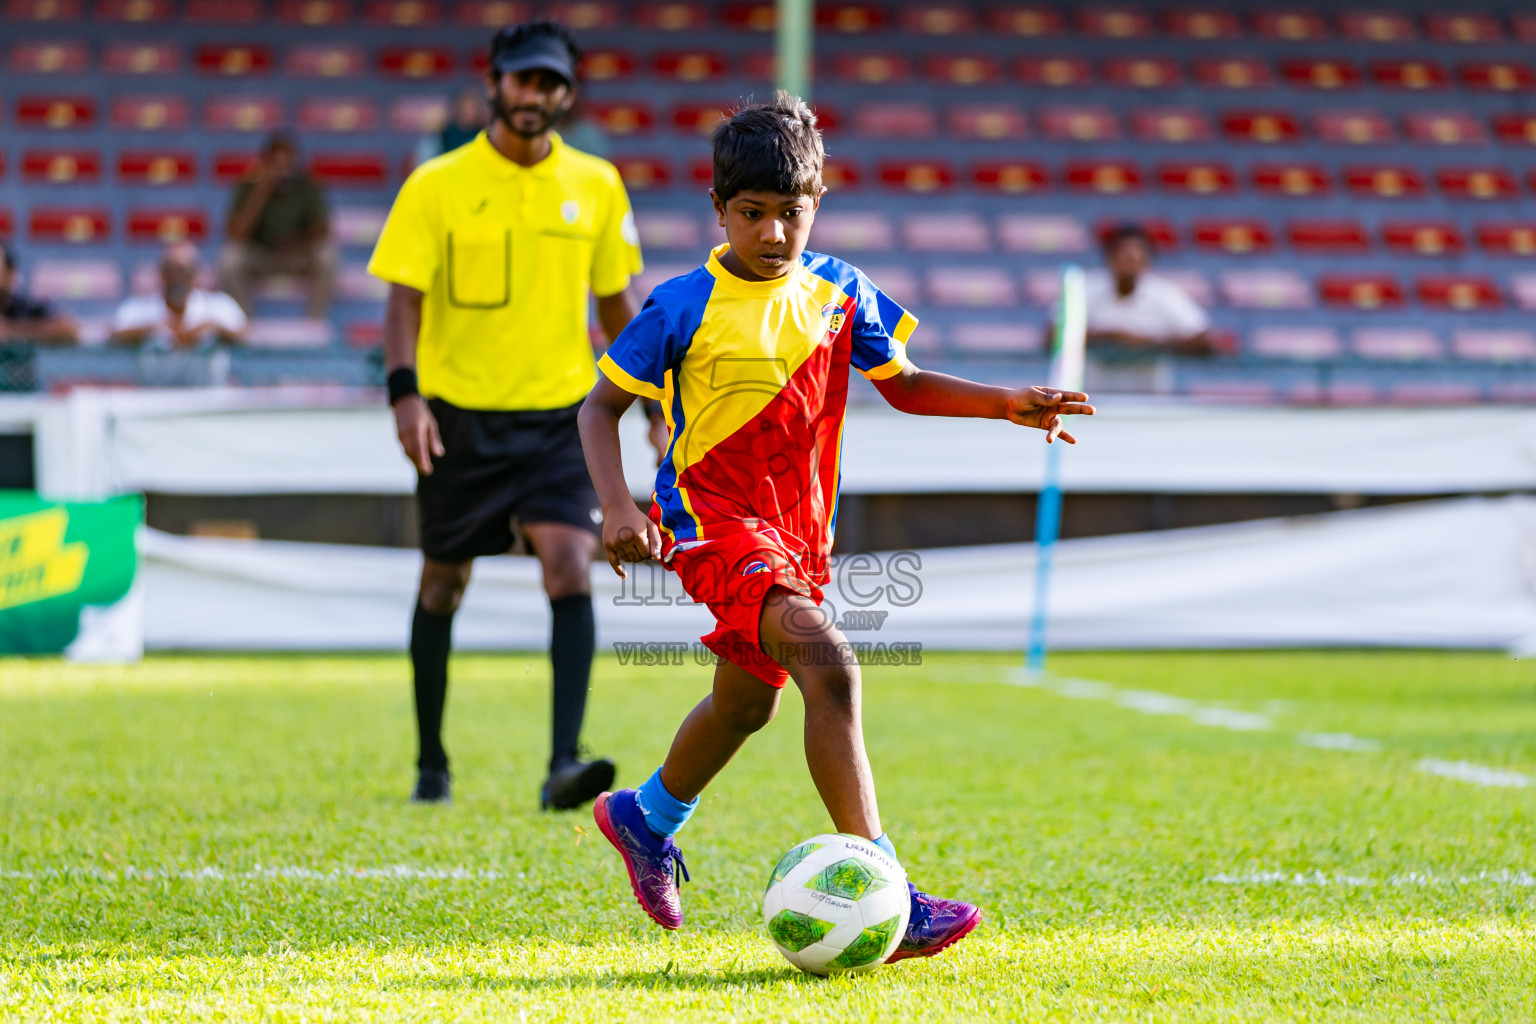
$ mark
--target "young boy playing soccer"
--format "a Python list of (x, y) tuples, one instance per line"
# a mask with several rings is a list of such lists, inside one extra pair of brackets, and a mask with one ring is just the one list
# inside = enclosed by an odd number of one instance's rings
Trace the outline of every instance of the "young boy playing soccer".
[[(582, 442), (604, 512), (603, 541), (612, 567), (659, 557), (719, 620), (703, 642), (720, 656), (711, 693), (686, 717), (661, 768), (641, 788), (600, 795), (594, 811), (599, 828), (624, 858), (635, 895), (648, 915), (666, 929), (683, 924), (677, 877), (688, 875), (673, 838), (698, 804), (699, 795), (749, 737), (772, 720), (784, 685), (793, 678), (805, 700), (805, 751), (811, 774), (837, 831), (867, 838), (896, 856), (880, 822), (861, 726), (860, 671), (844, 636), (820, 610), (839, 487), (839, 456), (850, 365), (864, 374), (895, 409), (914, 414), (1005, 419), (1075, 444), (1059, 417), (1093, 412), (1084, 394), (987, 386), (917, 369), (903, 352), (916, 321), (851, 264), (804, 250), (822, 194), (823, 149), (813, 113), (797, 99), (781, 92), (773, 103), (743, 108), (713, 132), (713, 203), (728, 242), (712, 251), (705, 266), (661, 285), (600, 361), (601, 374), (579, 417)], [(672, 441), (659, 468), (649, 518), (635, 509), (621, 469), (617, 420), (638, 395), (663, 401)], [(981, 920), (977, 906), (926, 894), (912, 887), (910, 925), (892, 960), (935, 955), (969, 933)]]

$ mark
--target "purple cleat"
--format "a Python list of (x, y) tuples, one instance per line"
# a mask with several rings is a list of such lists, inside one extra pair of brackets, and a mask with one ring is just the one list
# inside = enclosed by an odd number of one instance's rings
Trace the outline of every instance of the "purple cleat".
[(633, 892), (643, 910), (664, 929), (679, 929), (684, 922), (677, 879), (690, 880), (681, 852), (670, 837), (659, 837), (646, 826), (634, 788), (612, 793), (602, 793), (594, 805), (594, 817), (601, 832), (623, 857)]
[(938, 898), (922, 892), (909, 882), (911, 909), (908, 927), (901, 943), (885, 962), (890, 964), (904, 959), (935, 956), (965, 937), (981, 922), (982, 914), (979, 908), (963, 901)]

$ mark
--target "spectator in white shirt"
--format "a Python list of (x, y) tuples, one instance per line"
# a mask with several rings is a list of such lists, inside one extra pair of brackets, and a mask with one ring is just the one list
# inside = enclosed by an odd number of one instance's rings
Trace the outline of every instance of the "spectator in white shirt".
[(1150, 235), (1139, 225), (1125, 224), (1112, 229), (1103, 241), (1106, 269), (1089, 273), (1086, 282), (1087, 342), (1093, 346), (1145, 351), (1167, 351), (1193, 355), (1213, 355), (1208, 314), (1175, 281), (1147, 272), (1155, 249)]
[(225, 293), (204, 291), (195, 286), (200, 266), (199, 251), (190, 242), (169, 245), (162, 254), (160, 265), (161, 290), (158, 294), (132, 297), (123, 302), (114, 315), (110, 340), (115, 344), (137, 345), (180, 350), (200, 347), (216, 341), (237, 342), (243, 341), (248, 324), (247, 317), (236, 301)]

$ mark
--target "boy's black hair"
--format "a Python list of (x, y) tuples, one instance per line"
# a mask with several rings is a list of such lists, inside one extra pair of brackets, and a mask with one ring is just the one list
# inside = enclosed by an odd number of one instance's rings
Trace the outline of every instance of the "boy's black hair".
[(713, 188), (722, 204), (745, 190), (790, 195), (816, 196), (820, 191), (825, 152), (815, 115), (802, 100), (780, 89), (772, 102), (745, 107), (717, 125), (710, 136), (713, 148)]
[(1122, 242), (1134, 239), (1139, 239), (1151, 250), (1155, 251), (1156, 247), (1155, 241), (1148, 230), (1140, 224), (1132, 222), (1123, 222), (1112, 227), (1104, 233), (1101, 244), (1103, 252), (1107, 253), (1113, 252)]
[(579, 68), (583, 54), (570, 30), (562, 23), (549, 19), (536, 19), (513, 26), (502, 27), (494, 36), (490, 48), (493, 64), (497, 53), (519, 50), (532, 39), (552, 38), (562, 44), (569, 51), (572, 70)]

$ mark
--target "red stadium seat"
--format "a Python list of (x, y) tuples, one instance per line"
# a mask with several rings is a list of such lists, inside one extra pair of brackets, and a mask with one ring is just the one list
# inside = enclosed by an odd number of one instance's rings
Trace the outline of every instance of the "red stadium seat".
[(262, 3), (258, 0), (187, 0), (182, 16), (185, 21), (195, 24), (255, 24), (262, 19)]
[(986, 222), (976, 213), (932, 213), (908, 215), (902, 222), (902, 239), (909, 250), (927, 252), (985, 252), (991, 250), (991, 237)]
[(183, 241), (202, 242), (208, 237), (208, 221), (206, 213), (200, 209), (160, 210), (129, 210), (127, 217), (128, 238), (131, 242), (165, 244)]
[(911, 33), (924, 35), (945, 36), (971, 33), (977, 28), (973, 11), (969, 5), (924, 3), (909, 6), (902, 11), (899, 22), (902, 29)]
[(119, 152), (117, 159), (117, 175), (120, 182), (132, 185), (165, 186), (190, 184), (196, 180), (196, 158), (193, 153), (177, 151), (125, 151)]
[(1462, 311), (1485, 310), (1497, 310), (1504, 306), (1503, 298), (1494, 282), (1487, 277), (1462, 275), (1437, 275), (1420, 277), (1415, 283), (1415, 292), (1421, 304), (1433, 308), (1444, 308)]
[(617, 28), (621, 23), (620, 8), (618, 4), (588, 0), (563, 0), (549, 7), (547, 15), (576, 31), (581, 32)]
[(213, 175), (216, 182), (221, 185), (234, 185), (245, 179), (256, 167), (259, 159), (256, 153), (244, 153), (222, 152), (215, 154), (213, 161)]
[(378, 110), (370, 98), (311, 97), (301, 101), (297, 113), (297, 123), (300, 130), (318, 132), (345, 133), (376, 130), (379, 122)]
[(1437, 112), (1419, 111), (1408, 114), (1406, 120), (1408, 137), (1415, 142), (1423, 144), (1463, 146), (1484, 144), (1488, 141), (1486, 132), (1482, 124), (1470, 114), (1463, 112)]
[(1437, 13), (1428, 15), (1427, 24), (1429, 36), (1438, 41), (1460, 43), (1489, 43), (1502, 42), (1505, 38), (1503, 30), (1497, 19), (1487, 14), (1475, 13)]
[(0, 207), (0, 240), (8, 240), (12, 237), (14, 230), (14, 221), (13, 216), (10, 210), (6, 208)]
[(1536, 42), (1536, 13), (1519, 13), (1511, 15), (1511, 21), (1516, 39), (1524, 43)]
[(15, 124), (19, 127), (33, 129), (63, 130), (84, 129), (91, 127), (95, 120), (96, 109), (94, 99), (87, 96), (24, 96), (18, 99), (15, 111)]
[(937, 118), (933, 110), (925, 104), (915, 102), (872, 103), (855, 110), (854, 119), (855, 131), (861, 135), (874, 138), (928, 138), (937, 132)]
[(672, 175), (670, 164), (663, 159), (639, 156), (620, 156), (613, 159), (627, 188), (632, 191), (645, 191), (670, 187)]
[(1294, 141), (1300, 136), (1300, 125), (1293, 114), (1283, 111), (1229, 111), (1222, 114), (1222, 125), (1224, 133), (1232, 140), (1270, 144)]
[(957, 85), (991, 85), (998, 82), (1002, 75), (1001, 65), (996, 59), (985, 56), (933, 56), (925, 61), (924, 68), (928, 78), (938, 84)]
[(1390, 121), (1381, 112), (1370, 110), (1323, 110), (1315, 114), (1315, 127), (1320, 139), (1327, 143), (1354, 145), (1381, 145), (1395, 141), (1395, 133)]
[(1226, 39), (1239, 37), (1242, 33), (1241, 25), (1236, 16), (1229, 11), (1219, 8), (1201, 8), (1177, 9), (1165, 12), (1162, 18), (1163, 29), (1170, 35), (1197, 40)]
[(1260, 10), (1251, 15), (1253, 31), (1260, 37), (1287, 41), (1304, 41), (1325, 39), (1329, 35), (1327, 26), (1321, 17), (1311, 11), (1301, 10)]
[[(1170, 251), (1179, 247), (1178, 235), (1172, 223), (1166, 220), (1155, 218), (1138, 218), (1137, 223), (1151, 239), (1155, 248), (1161, 251)], [(1124, 223), (1124, 218), (1108, 218), (1100, 221), (1096, 226), (1095, 234), (1101, 247), (1113, 231)]]
[(1322, 195), (1331, 191), (1331, 184), (1325, 171), (1317, 165), (1303, 164), (1257, 164), (1252, 167), (1252, 185), (1258, 191), (1273, 195), (1298, 198)]
[(1085, 225), (1078, 219), (1069, 215), (1039, 214), (1008, 214), (999, 218), (997, 224), (999, 241), (1005, 251), (1047, 254), (1086, 252), (1090, 247), (1090, 235)]
[(442, 77), (454, 73), (455, 63), (452, 52), (446, 48), (434, 47), (386, 47), (380, 51), (377, 57), (377, 67), (380, 73), (387, 77), (417, 80)]
[(1421, 60), (1386, 60), (1371, 62), (1371, 75), (1374, 82), (1383, 88), (1419, 91), (1444, 89), (1450, 84), (1450, 78), (1444, 67), (1437, 62)]
[(832, 61), (832, 69), (834, 76), (845, 81), (876, 85), (905, 80), (911, 76), (912, 68), (906, 57), (898, 54), (880, 53), (838, 55)]
[(1359, 328), (1353, 332), (1352, 347), (1355, 354), (1368, 359), (1403, 361), (1433, 360), (1443, 358), (1445, 350), (1433, 331), (1421, 328), (1389, 327), (1369, 328)]
[(1515, 92), (1530, 91), (1536, 87), (1536, 74), (1529, 64), (1513, 61), (1479, 61), (1462, 63), (1458, 68), (1458, 75), (1463, 85), (1473, 90), (1498, 92)]
[(370, 24), (393, 27), (406, 28), (438, 24), (444, 20), (439, 4), (433, 0), (369, 0), (364, 6), (364, 20)]
[(3, 179), (7, 166), (7, 162), (6, 155), (4, 150), (0, 150), (0, 179)]
[(1191, 225), (1191, 236), (1196, 247), (1238, 255), (1245, 255), (1272, 250), (1274, 243), (1274, 236), (1268, 225), (1261, 221), (1250, 220), (1224, 219), (1197, 221)]
[(838, 211), (828, 210), (817, 215), (815, 227), (818, 245), (824, 246), (826, 251), (888, 252), (896, 246), (896, 235), (890, 220), (885, 214), (871, 211)]
[(1393, 199), (1421, 197), (1425, 191), (1425, 183), (1417, 170), (1411, 167), (1370, 165), (1346, 167), (1343, 171), (1346, 187), (1356, 196)]
[(723, 20), (726, 25), (736, 29), (760, 32), (772, 32), (776, 24), (775, 4), (771, 2), (747, 2), (745, 3), (728, 3), (723, 9)]
[(973, 139), (1021, 139), (1028, 135), (1027, 119), (1022, 109), (1011, 104), (981, 104), (977, 105), (958, 105), (950, 108), (947, 115), (946, 126), (949, 133), (958, 137)]
[(1385, 274), (1324, 274), (1318, 280), (1319, 295), (1324, 305), (1365, 310), (1375, 310), (1401, 307), (1405, 301), (1403, 289), (1395, 277)]
[(1017, 61), (1014, 66), (1014, 74), (1024, 84), (1034, 87), (1071, 88), (1086, 85), (1092, 81), (1092, 71), (1087, 62), (1077, 58), (1057, 57), (1044, 58), (1026, 57)]
[(1403, 13), (1383, 11), (1347, 11), (1339, 17), (1341, 32), (1346, 39), (1377, 43), (1410, 41), (1418, 37), (1412, 21)]
[(366, 72), (367, 60), (364, 52), (359, 46), (339, 44), (300, 44), (289, 49), (285, 65), (285, 73), (297, 77), (344, 78), (351, 79), (363, 76)]
[(1051, 6), (1035, 4), (1006, 4), (992, 9), (989, 24), (994, 31), (1003, 35), (1030, 38), (1036, 38), (1059, 35), (1064, 30), (1064, 22), (1058, 10)]
[(320, 183), (336, 187), (371, 187), (383, 185), (387, 177), (386, 160), (382, 154), (366, 152), (351, 153), (317, 153), (310, 158), (310, 173)]
[(881, 183), (887, 187), (921, 194), (952, 189), (955, 184), (954, 170), (947, 162), (920, 160), (888, 160), (880, 162), (878, 172)]
[(1254, 354), (1273, 358), (1313, 361), (1335, 359), (1342, 354), (1343, 347), (1335, 330), (1330, 327), (1288, 326), (1263, 326), (1255, 329), (1250, 337), (1249, 348)]
[(972, 168), (972, 183), (980, 189), (1015, 194), (1036, 191), (1047, 187), (1049, 179), (1043, 167), (1036, 163), (1025, 161), (990, 161), (978, 163)]
[(1138, 138), (1148, 141), (1174, 143), (1202, 142), (1210, 139), (1213, 134), (1212, 126), (1202, 111), (1195, 108), (1152, 108), (1133, 111), (1131, 117), (1132, 130)]
[(1103, 78), (1110, 83), (1121, 87), (1149, 89), (1170, 87), (1180, 83), (1182, 76), (1178, 65), (1168, 58), (1144, 57), (1115, 57), (1106, 59), (1103, 65)]
[(698, 82), (721, 78), (727, 71), (727, 62), (721, 54), (705, 51), (688, 51), (684, 52), (665, 52), (656, 54), (651, 65), (657, 77), (686, 82)]
[(1221, 292), (1227, 305), (1242, 309), (1309, 309), (1313, 304), (1312, 292), (1309, 284), (1295, 271), (1281, 269), (1236, 269), (1223, 271), (1220, 275)]
[(1125, 161), (1107, 160), (1069, 161), (1064, 170), (1064, 182), (1073, 190), (1094, 192), (1102, 194), (1118, 194), (1140, 191), (1143, 184), (1142, 172), (1135, 164)]
[(1234, 191), (1237, 183), (1235, 173), (1225, 164), (1210, 162), (1166, 163), (1159, 166), (1157, 172), (1158, 181), (1165, 190), (1196, 195), (1212, 195)]
[(381, 348), (383, 340), (383, 326), (380, 320), (376, 318), (354, 321), (347, 324), (344, 329), (344, 342), (349, 349), (367, 350)]
[(1272, 83), (1273, 78), (1269, 65), (1257, 59), (1245, 57), (1214, 58), (1197, 59), (1193, 65), (1194, 77), (1202, 85), (1230, 89), (1242, 89), (1266, 87)]
[(420, 135), (438, 132), (446, 122), (449, 104), (445, 98), (429, 96), (401, 96), (391, 104), (388, 117), (389, 127), (392, 131)]
[(1502, 168), (1443, 168), (1437, 172), (1436, 179), (1441, 191), (1451, 198), (1479, 200), (1508, 200), (1518, 196), (1518, 187), (1510, 174)]
[(21, 153), (20, 170), (22, 181), (29, 184), (59, 185), (70, 184), (96, 184), (101, 178), (101, 155), (94, 150), (28, 150)]
[(41, 298), (58, 301), (114, 301), (122, 296), (123, 275), (120, 265), (111, 260), (72, 259), (74, 260), (40, 260), (31, 272), (29, 283), (34, 294)]
[(1152, 24), (1149, 16), (1141, 9), (1129, 6), (1097, 6), (1078, 11), (1075, 17), (1077, 29), (1085, 35), (1116, 39), (1121, 39), (1147, 36), (1152, 33)]
[(1292, 247), (1301, 253), (1339, 255), (1369, 252), (1371, 246), (1369, 238), (1364, 228), (1357, 222), (1331, 220), (1327, 221), (1308, 220), (1304, 221), (1292, 221), (1287, 224), (1287, 240)]
[(155, 75), (168, 75), (176, 73), (180, 69), (181, 51), (176, 45), (169, 43), (109, 43), (105, 49), (103, 60), (105, 71), (116, 74)]
[(346, 0), (279, 0), (276, 11), (277, 20), (284, 24), (314, 27), (344, 25), (350, 20), (350, 2)]
[(707, 28), (710, 22), (710, 10), (702, 4), (677, 0), (668, 0), (664, 2), (642, 4), (635, 11), (635, 22), (639, 27), (655, 31), (682, 32), (696, 31)]
[(1476, 226), (1477, 244), (1485, 251), (1499, 255), (1514, 256), (1536, 256), (1536, 223), (1483, 223)]
[(207, 127), (214, 130), (246, 132), (269, 132), (283, 126), (284, 114), (279, 100), (272, 97), (241, 96), (216, 98), (208, 102), (204, 109), (204, 122)]
[(1452, 222), (1413, 221), (1409, 222), (1386, 222), (1381, 225), (1383, 243), (1391, 251), (1405, 254), (1436, 257), (1462, 254), (1466, 247), (1465, 239), (1458, 227)]
[(73, 22), (81, 19), (83, 6), (81, 0), (7, 0), (5, 7), (5, 18), (10, 21), (25, 22)]
[(170, 0), (99, 0), (95, 9), (95, 18), (110, 23), (122, 23), (135, 24), (162, 23), (170, 20), (173, 15), (173, 6)]
[(517, 0), (460, 0), (455, 9), (455, 20), (458, 25), (468, 28), (496, 31), (503, 27), (521, 22), (529, 16), (528, 7)]
[(886, 13), (883, 7), (873, 3), (861, 2), (848, 2), (817, 3), (815, 11), (815, 26), (822, 31), (850, 34), (860, 34), (884, 28), (886, 24)]
[(635, 103), (600, 103), (589, 106), (589, 114), (607, 136), (623, 137), (650, 132), (654, 126), (654, 115), (648, 106)]
[(863, 177), (858, 165), (844, 159), (829, 157), (824, 163), (822, 177), (823, 185), (832, 191), (857, 189), (862, 183)]
[(88, 50), (84, 43), (77, 41), (62, 41), (58, 42), (20, 42), (10, 49), (10, 71), (14, 73), (35, 75), (54, 74), (79, 74), (87, 70), (91, 63)]
[(184, 131), (190, 123), (190, 109), (185, 99), (179, 96), (121, 96), (114, 99), (110, 114), (110, 121), (114, 129), (144, 131)]
[(932, 301), (938, 306), (1002, 308), (1016, 306), (1019, 302), (1017, 287), (1009, 270), (995, 266), (955, 267), (946, 266), (930, 269), (926, 275), (927, 291)]
[(674, 128), (683, 131), (707, 135), (718, 122), (728, 117), (734, 105), (729, 103), (704, 104), (694, 103), (674, 105), (671, 118)]
[(273, 53), (268, 45), (203, 45), (196, 48), (194, 61), (196, 69), (203, 74), (227, 77), (241, 77), (262, 76), (271, 72), (273, 65)]
[(1042, 108), (1040, 116), (1043, 133), (1051, 139), (1085, 142), (1092, 141), (1106, 141), (1117, 139), (1120, 134), (1118, 122), (1112, 109), (1100, 106), (1055, 106)]
[(1536, 334), (1526, 330), (1516, 329), (1493, 330), (1481, 329), (1457, 330), (1452, 337), (1452, 350), (1457, 357), (1463, 359), (1494, 362), (1522, 362), (1536, 360)]
[(763, 82), (773, 82), (776, 76), (776, 60), (772, 52), (754, 51), (738, 58), (737, 65), (740, 73), (746, 77)]
[(1360, 83), (1360, 73), (1353, 63), (1344, 60), (1311, 58), (1290, 58), (1281, 62), (1282, 74), (1286, 82), (1292, 86), (1328, 90), (1337, 90), (1357, 87)]
[(1494, 120), (1495, 133), (1500, 141), (1509, 144), (1519, 144), (1536, 145), (1536, 115), (1524, 114), (1502, 114), (1496, 116)]
[(626, 51), (604, 49), (585, 51), (580, 66), (580, 73), (584, 82), (609, 81), (628, 78), (634, 75), (636, 68), (636, 62), (634, 56)]
[(32, 241), (80, 244), (105, 242), (109, 239), (111, 228), (111, 212), (104, 208), (54, 207), (34, 207), (29, 214), (28, 234)]

